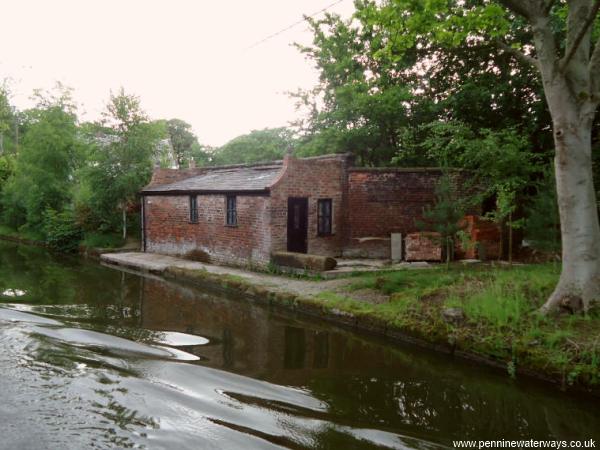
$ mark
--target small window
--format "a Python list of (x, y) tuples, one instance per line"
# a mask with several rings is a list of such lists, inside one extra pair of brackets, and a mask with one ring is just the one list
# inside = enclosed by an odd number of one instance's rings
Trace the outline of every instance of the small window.
[(189, 197), (190, 209), (190, 223), (198, 223), (198, 213), (197, 200), (197, 196), (191, 196)]
[(235, 196), (226, 196), (226, 207), (227, 205), (226, 214), (226, 224), (229, 226), (236, 226), (237, 224), (236, 198)]
[(318, 199), (318, 235), (332, 235), (332, 199)]

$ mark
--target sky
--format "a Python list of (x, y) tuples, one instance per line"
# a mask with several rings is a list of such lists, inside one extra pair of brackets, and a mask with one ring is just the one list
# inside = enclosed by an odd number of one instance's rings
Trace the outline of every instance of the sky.
[[(303, 14), (309, 15), (333, 4), (336, 0), (233, 0), (229, 1), (187, 0), (0, 0), (4, 19), (0, 32), (0, 80), (8, 78), (14, 104), (19, 110), (32, 106), (31, 95), (35, 88), (49, 89), (59, 81), (73, 88), (81, 120), (96, 120), (104, 108), (111, 92), (123, 87), (127, 93), (139, 96), (143, 108), (152, 119), (180, 118), (191, 124), (201, 143), (216, 146), (254, 129), (284, 126), (298, 116), (292, 99), (286, 93), (300, 88), (309, 89), (317, 83), (318, 74), (313, 66), (291, 43), (310, 44), (312, 36), (305, 22), (250, 48), (254, 44), (302, 19)], [(342, 0), (327, 10), (349, 18), (353, 10), (353, 0)]]

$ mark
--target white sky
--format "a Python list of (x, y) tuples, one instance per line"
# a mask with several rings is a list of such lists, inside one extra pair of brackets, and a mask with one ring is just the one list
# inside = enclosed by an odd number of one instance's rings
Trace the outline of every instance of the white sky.
[[(31, 106), (30, 96), (34, 88), (51, 88), (58, 80), (75, 89), (75, 99), (81, 105), (80, 116), (84, 121), (97, 119), (108, 99), (109, 92), (123, 86), (127, 92), (140, 96), (143, 108), (153, 118), (179, 118), (191, 123), (202, 144), (220, 145), (232, 138), (255, 129), (284, 126), (296, 116), (294, 102), (285, 92), (315, 86), (317, 74), (312, 65), (292, 46), (292, 42), (311, 43), (311, 35), (305, 22), (251, 49), (246, 49), (252, 44), (331, 4), (335, 0), (240, 0), (224, 1), (212, 0), (0, 0), (3, 19), (0, 29), (0, 79), (9, 78), (13, 94), (13, 102), (20, 110)], [(353, 11), (353, 0), (344, 0), (328, 10), (348, 17)]]

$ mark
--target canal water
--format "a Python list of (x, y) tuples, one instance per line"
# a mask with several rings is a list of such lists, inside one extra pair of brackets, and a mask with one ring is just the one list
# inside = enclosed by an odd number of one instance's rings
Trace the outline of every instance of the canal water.
[(506, 374), (408, 346), (394, 346), (380, 340), (357, 335), (336, 327), (262, 307), (217, 293), (179, 286), (156, 278), (136, 275), (77, 258), (51, 254), (43, 249), (0, 242), (0, 448), (18, 449), (146, 448), (151, 449), (266, 449), (270, 448), (315, 449), (435, 448), (450, 447), (456, 439), (598, 439), (600, 435), (599, 399), (567, 395), (539, 383), (510, 379)]

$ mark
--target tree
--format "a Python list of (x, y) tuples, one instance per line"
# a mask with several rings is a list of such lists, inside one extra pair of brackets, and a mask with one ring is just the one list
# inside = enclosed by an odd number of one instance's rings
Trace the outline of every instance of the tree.
[(414, 81), (414, 76), (403, 71), (403, 63), (382, 58), (378, 60), (373, 57), (382, 43), (374, 29), (364, 22), (343, 21), (338, 15), (327, 14), (323, 20), (307, 19), (314, 36), (312, 46), (297, 46), (320, 70), (320, 83), (312, 91), (300, 91), (292, 95), (297, 99), (298, 107), (308, 109), (308, 118), (295, 124), (302, 137), (298, 146), (298, 153), (304, 155), (347, 152), (354, 153), (357, 165), (388, 165), (399, 147), (398, 134), (401, 128), (408, 125), (411, 115), (409, 111), (416, 101), (409, 84)]
[(545, 313), (555, 310), (562, 305), (570, 308), (587, 310), (600, 296), (600, 230), (591, 163), (592, 129), (600, 100), (600, 52), (598, 12), (600, 8), (600, 0), (570, 0), (565, 2), (555, 0), (440, 1), (389, 0), (381, 8), (370, 1), (369, 20), (382, 25), (388, 29), (408, 29), (407, 33), (390, 34), (383, 54), (404, 54), (422, 39), (462, 46), (492, 43), (522, 63), (527, 64), (539, 71), (552, 121), (555, 152), (554, 164), (561, 225), (562, 249), (562, 272), (556, 288), (542, 308)]
[(600, 40), (596, 35), (596, 43), (592, 44), (592, 36), (600, 7), (600, 0), (575, 0), (568, 2), (567, 30), (562, 55), (560, 38), (555, 31), (552, 21), (553, 1), (523, 1), (519, 2), (504, 0), (503, 4), (515, 13), (526, 18), (533, 33), (536, 51), (536, 58), (522, 53), (514, 54), (526, 59), (541, 72), (545, 93), (552, 117), (556, 155), (555, 166), (557, 193), (561, 223), (562, 251), (562, 270), (558, 285), (544, 306), (543, 311), (549, 311), (566, 304), (574, 308), (588, 309), (591, 302), (600, 299), (600, 229), (593, 178), (591, 153), (592, 147), (592, 127), (600, 101)]
[(195, 146), (199, 145), (197, 138), (191, 131), (191, 125), (180, 119), (171, 119), (166, 122), (168, 133), (173, 147), (174, 155), (178, 168), (183, 168), (188, 165), (192, 156)]
[(217, 165), (260, 162), (277, 160), (282, 158), (285, 153), (294, 142), (291, 131), (285, 128), (280, 128), (268, 129), (254, 130), (248, 134), (239, 136), (233, 139), (214, 151), (212, 155), (212, 163)]
[(531, 199), (525, 224), (525, 234), (527, 239), (534, 249), (555, 253), (560, 252), (560, 221), (556, 195), (555, 177), (552, 170), (548, 170), (540, 180), (536, 184), (536, 193)]
[[(433, 162), (427, 158), (423, 143), (427, 136), (426, 129), (419, 128), (424, 124), (451, 121), (468, 122), (474, 129), (483, 128), (495, 131), (512, 128), (527, 136), (531, 150), (548, 155), (551, 149), (550, 119), (543, 97), (541, 82), (536, 70), (500, 52), (492, 43), (481, 42), (476, 45), (459, 46), (439, 39), (432, 39), (424, 33), (415, 34), (416, 23), (398, 21), (389, 23), (376, 15), (381, 11), (375, 2), (355, 1), (356, 11), (351, 19), (343, 20), (335, 15), (326, 15), (322, 20), (308, 20), (314, 34), (312, 46), (297, 46), (315, 64), (320, 74), (320, 82), (314, 89), (293, 94), (299, 106), (307, 111), (307, 117), (295, 124), (301, 136), (297, 152), (308, 155), (338, 152), (353, 152), (359, 165), (387, 165), (391, 164), (425, 165)], [(415, 36), (410, 45), (388, 51), (388, 45), (399, 46), (402, 36)], [(415, 9), (436, 7), (423, 1), (410, 3)]]
[(432, 229), (439, 234), (441, 242), (445, 249), (446, 265), (447, 270), (453, 255), (457, 235), (464, 227), (461, 223), (465, 213), (464, 202), (456, 194), (456, 187), (451, 174), (447, 169), (445, 169), (435, 188), (435, 202), (433, 206), (426, 208), (423, 212), (423, 222), (418, 223), (419, 227), (423, 229)]
[(0, 218), (2, 215), (2, 193), (5, 186), (8, 180), (13, 176), (14, 172), (14, 158), (8, 155), (0, 154)]
[(15, 226), (27, 224), (30, 228), (41, 230), (46, 209), (61, 211), (70, 203), (74, 171), (81, 163), (82, 145), (77, 136), (77, 119), (69, 90), (59, 85), (58, 94), (37, 93), (38, 107), (28, 111), (29, 122), (21, 150), (17, 157), (13, 175), (7, 180), (2, 193), (3, 212), (7, 222)]
[(0, 156), (11, 146), (7, 138), (12, 137), (12, 131), (16, 129), (16, 119), (14, 111), (10, 103), (10, 93), (5, 83), (0, 86)]
[(133, 95), (126, 94), (122, 88), (117, 94), (111, 94), (102, 122), (91, 129), (93, 135), (91, 139), (94, 145), (88, 164), (81, 173), (82, 180), (79, 197), (80, 208), (85, 205), (100, 229), (115, 229), (120, 217), (123, 238), (127, 237), (127, 212), (137, 201), (136, 195), (142, 187), (149, 182), (152, 172), (153, 160), (159, 157), (159, 141), (166, 136), (166, 128), (159, 122), (150, 122), (141, 108), (139, 98)]
[(471, 170), (470, 187), (473, 192), (473, 203), (481, 205), (485, 199), (495, 199), (495, 209), (487, 213), (488, 218), (502, 226), (508, 225), (508, 260), (512, 264), (513, 248), (513, 229), (522, 225), (522, 219), (514, 220), (519, 200), (527, 195), (527, 189), (536, 175), (542, 171), (541, 158), (529, 150), (526, 138), (522, 137), (515, 129), (506, 129), (498, 131), (483, 129), (476, 130), (467, 124), (456, 121), (431, 123), (423, 127), (426, 131), (423, 146), (427, 151), (428, 158), (446, 165)]

